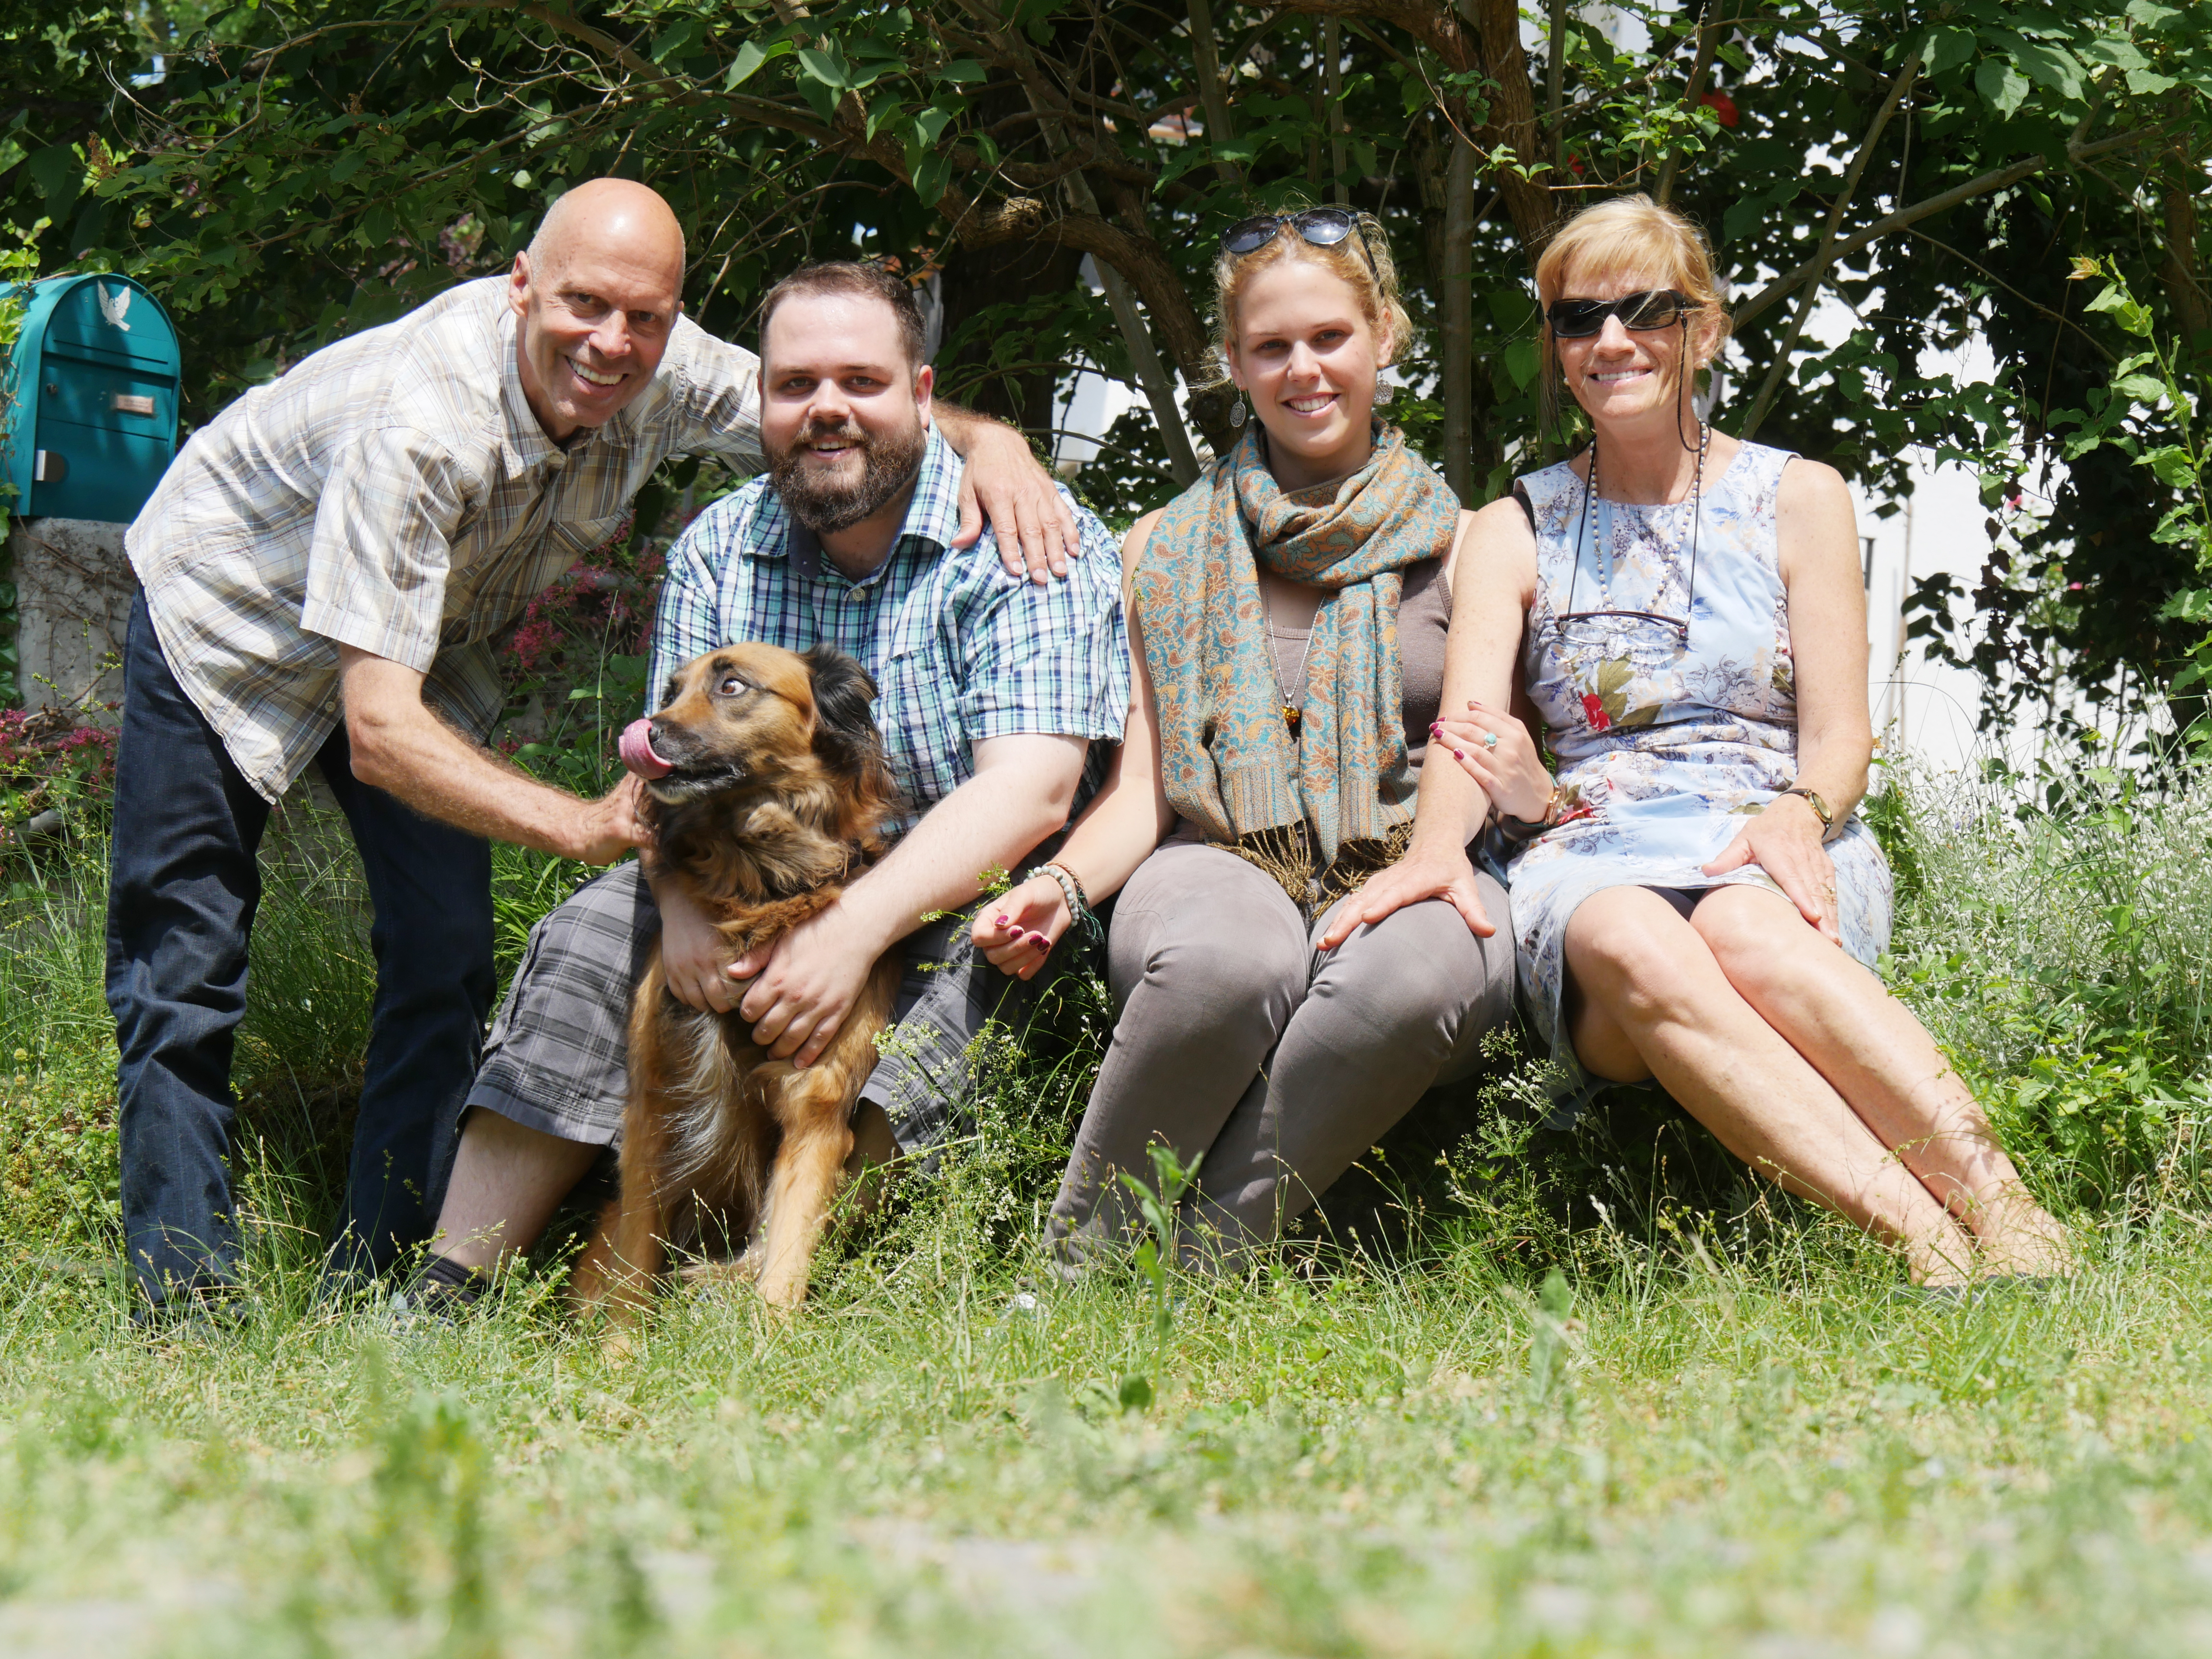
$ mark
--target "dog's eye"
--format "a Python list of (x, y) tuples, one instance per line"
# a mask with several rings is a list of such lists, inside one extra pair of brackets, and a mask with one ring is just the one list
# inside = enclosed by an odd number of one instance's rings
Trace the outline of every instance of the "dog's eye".
[(718, 694), (726, 696), (735, 696), (750, 689), (740, 678), (733, 674), (724, 677), (718, 688)]

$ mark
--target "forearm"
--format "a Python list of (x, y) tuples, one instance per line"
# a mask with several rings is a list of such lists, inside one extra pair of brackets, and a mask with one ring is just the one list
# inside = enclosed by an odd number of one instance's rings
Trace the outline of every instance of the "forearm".
[(1004, 422), (940, 398), (932, 398), (930, 416), (948, 444), (957, 454), (969, 459), (979, 437), (995, 433), (1018, 438), (1019, 434)]
[(1863, 726), (1856, 729), (1829, 730), (1800, 730), (1796, 783), (1819, 793), (1838, 826), (1853, 811), (1866, 793), (1872, 750), (1871, 730)]
[(1080, 816), (1054, 861), (1073, 872), (1090, 902), (1096, 905), (1117, 892), (1163, 840), (1175, 823), (1175, 815), (1152, 776), (1118, 772)]
[(1464, 848), (1477, 837), (1490, 813), (1490, 802), (1486, 791), (1445, 753), (1442, 744), (1432, 742), (1424, 763), (1417, 796), (1415, 824), (1410, 852), (1425, 852)]
[(580, 803), (575, 796), (544, 785), (493, 753), (469, 742), (420, 706), (411, 713), (348, 711), (348, 729), (352, 769), (357, 779), (386, 791), (422, 813), (480, 836), (562, 856), (574, 856)]
[(889, 855), (845, 892), (839, 904), (878, 952), (918, 928), (927, 913), (963, 908), (981, 895), (984, 877), (994, 867), (1009, 870), (1066, 822), (1065, 797), (1009, 768), (981, 772), (939, 803)]

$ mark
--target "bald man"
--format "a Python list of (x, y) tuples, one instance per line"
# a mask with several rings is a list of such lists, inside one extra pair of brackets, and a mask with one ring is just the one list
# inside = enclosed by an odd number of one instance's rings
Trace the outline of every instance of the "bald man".
[[(600, 799), (581, 799), (530, 778), (483, 746), (504, 700), (492, 641), (549, 583), (620, 530), (636, 491), (670, 454), (714, 453), (750, 472), (759, 466), (757, 361), (681, 316), (684, 236), (667, 204), (641, 184), (599, 179), (561, 197), (509, 276), (462, 283), (401, 319), (326, 348), (234, 403), (191, 437), (125, 537), (142, 587), (128, 628), (113, 827), (106, 991), (117, 1023), (125, 1246), (147, 1316), (208, 1311), (228, 1301), (240, 1273), (229, 1071), (259, 885), (256, 854), (271, 806), (312, 763), (335, 793), (363, 859), (372, 903), (377, 991), (336, 1264), (374, 1273), (429, 1231), (424, 1207), (434, 1136), (470, 1085), (494, 988), (489, 839), (606, 864), (641, 840), (633, 779)], [(988, 517), (1012, 568), (1060, 569), (1079, 544), (1074, 519), (1017, 433), (939, 404), (939, 427), (968, 461), (960, 544), (972, 544)]]

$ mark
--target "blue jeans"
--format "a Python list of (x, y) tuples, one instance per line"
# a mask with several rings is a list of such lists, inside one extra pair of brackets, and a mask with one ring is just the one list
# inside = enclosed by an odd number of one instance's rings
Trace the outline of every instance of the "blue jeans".
[[(239, 1250), (232, 1158), (236, 1107), (229, 1080), (234, 1032), (246, 1006), (248, 944), (261, 889), (257, 853), (271, 809), (247, 782), (167, 664), (141, 594), (131, 609), (125, 655), (125, 700), (117, 758), (106, 993), (118, 1024), (122, 1198), (127, 1256), (143, 1292), (157, 1304), (179, 1291), (216, 1290), (236, 1276)], [(377, 989), (344, 1206), (337, 1236), (342, 1265), (380, 1273), (403, 1249), (429, 1237), (433, 1218), (425, 1206), (434, 1139), (450, 1126), (472, 1078), (495, 988), (489, 848), (483, 839), (431, 820), (352, 775), (343, 723), (322, 747), (316, 761), (347, 818), (368, 875)]]

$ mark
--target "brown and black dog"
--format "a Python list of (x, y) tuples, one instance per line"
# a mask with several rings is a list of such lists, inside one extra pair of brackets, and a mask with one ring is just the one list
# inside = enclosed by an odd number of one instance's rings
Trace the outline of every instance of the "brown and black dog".
[[(620, 1158), (620, 1196), (608, 1206), (571, 1279), (574, 1299), (627, 1325), (646, 1307), (671, 1249), (741, 1258), (730, 1273), (753, 1275), (765, 1301), (787, 1310), (805, 1297), (813, 1250), (851, 1149), (850, 1113), (878, 1055), (874, 1039), (888, 1023), (901, 968), (896, 951), (883, 957), (830, 1046), (805, 1070), (767, 1056), (740, 1013), (694, 1011), (669, 993), (657, 945), (634, 999), (629, 1032), (629, 1091)], [(824, 910), (877, 855), (896, 798), (869, 709), (877, 688), (855, 660), (824, 645), (802, 655), (763, 644), (737, 644), (695, 659), (675, 674), (659, 714), (624, 733), (624, 760), (643, 777), (655, 860), (719, 925), (732, 957)]]

